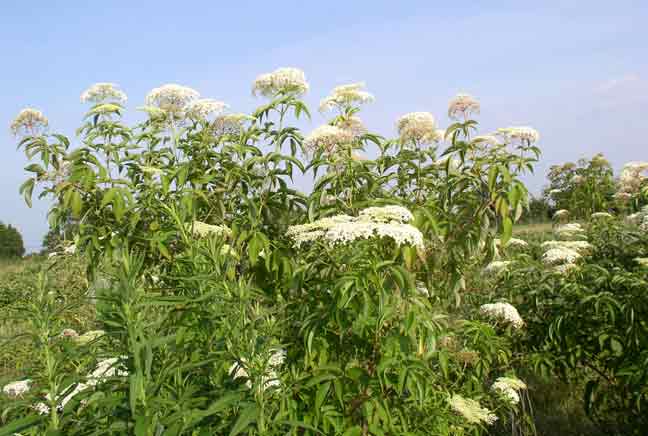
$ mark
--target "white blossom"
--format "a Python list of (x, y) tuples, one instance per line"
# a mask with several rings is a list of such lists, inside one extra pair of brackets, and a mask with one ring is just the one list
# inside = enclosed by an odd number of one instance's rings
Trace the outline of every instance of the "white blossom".
[(415, 246), (420, 249), (424, 248), (423, 236), (417, 228), (402, 221), (411, 220), (411, 213), (402, 209), (398, 206), (387, 206), (383, 208), (370, 208), (360, 212), (360, 216), (352, 217), (345, 215), (324, 218), (311, 223), (289, 227), (287, 235), (292, 238), (298, 248), (302, 243), (318, 240), (322, 240), (334, 244), (339, 243), (344, 244), (360, 239), (367, 239), (377, 237), (387, 237), (392, 239), (399, 245), (405, 244)]
[[(505, 245), (507, 247), (516, 247), (520, 248), (527, 247), (528, 243), (522, 239), (516, 238), (511, 237)], [(494, 242), (496, 246), (501, 246), (501, 240), (499, 239), (495, 239)]]
[(125, 93), (119, 89), (117, 84), (103, 82), (105, 83), (96, 83), (84, 91), (81, 95), (80, 99), (82, 103), (92, 102), (97, 104), (102, 103), (124, 103), (127, 101), (127, 97)]
[(200, 237), (204, 237), (212, 235), (223, 236), (227, 236), (231, 235), (231, 230), (227, 227), (223, 225), (215, 225), (209, 224), (199, 221), (194, 221), (189, 227), (192, 231), (194, 235)]
[(388, 205), (388, 206), (364, 208), (359, 214), (359, 217), (363, 217), (375, 222), (384, 222), (395, 221), (405, 223), (412, 221), (414, 217), (408, 209), (404, 207), (396, 205)]
[(553, 230), (557, 236), (562, 237), (578, 237), (583, 235), (584, 231), (583, 227), (578, 223), (569, 223), (557, 226)]
[(639, 190), (646, 178), (645, 172), (648, 171), (648, 162), (629, 162), (624, 165), (619, 178), (619, 192), (615, 195), (622, 200), (626, 200), (632, 197), (632, 195), (638, 193)]
[(490, 317), (508, 322), (516, 329), (523, 328), (524, 322), (516, 308), (509, 303), (501, 302), (499, 303), (485, 304), (480, 307), (480, 311)]
[(11, 124), (10, 127), (11, 132), (16, 136), (37, 136), (41, 135), (46, 131), (49, 124), (47, 117), (39, 110), (32, 108), (26, 108), (21, 110)]
[(155, 107), (162, 111), (173, 119), (184, 118), (192, 103), (200, 97), (200, 94), (195, 90), (191, 88), (176, 84), (166, 84), (150, 91), (146, 98), (146, 105)]
[(413, 112), (404, 115), (399, 118), (397, 122), (397, 128), (401, 141), (405, 144), (411, 143), (418, 144), (427, 144), (436, 142), (440, 139), (436, 128), (436, 122), (434, 116), (428, 112)]
[(338, 121), (335, 126), (345, 131), (348, 134), (354, 139), (356, 139), (363, 135), (367, 133), (367, 129), (360, 117), (356, 115), (352, 115), (350, 116), (346, 116)]
[(512, 403), (514, 404), (518, 404), (520, 400), (519, 396), (518, 391), (526, 389), (527, 385), (519, 379), (510, 377), (499, 377), (493, 384), (491, 387), (492, 390), (497, 392)]
[(553, 218), (556, 219), (565, 218), (569, 216), (569, 211), (565, 209), (560, 209), (554, 213)]
[(577, 265), (573, 263), (566, 263), (564, 264), (560, 264), (553, 267), (553, 270), (557, 273), (561, 274), (565, 274), (575, 269), (578, 269), (578, 265)]
[(346, 144), (352, 141), (353, 137), (350, 132), (335, 126), (326, 125), (322, 125), (311, 132), (304, 140), (304, 148), (311, 152), (322, 151), (330, 154), (335, 152), (340, 145)]
[(431, 296), (430, 295), (429, 289), (427, 287), (424, 282), (417, 281), (416, 284), (416, 290), (418, 293), (427, 297)]
[[(266, 389), (280, 386), (280, 380), (276, 369), (283, 364), (287, 353), (282, 349), (278, 349), (273, 351), (267, 362), (267, 366), (260, 380), (262, 389)], [(247, 368), (248, 362), (245, 358), (241, 358), (238, 362), (233, 363), (229, 368), (228, 372), (233, 379), (242, 378), (247, 378), (245, 385), (248, 389), (252, 389), (252, 382)]]
[(337, 109), (341, 111), (345, 109), (374, 101), (374, 96), (363, 89), (366, 85), (362, 82), (336, 86), (330, 95), (321, 100), (319, 108), (321, 112), (329, 111), (333, 109)]
[(491, 275), (496, 275), (502, 273), (514, 262), (510, 261), (493, 261), (488, 264), (484, 269), (484, 273)]
[(448, 116), (451, 118), (458, 119), (460, 115), (463, 117), (467, 117), (471, 113), (476, 114), (480, 114), (480, 104), (477, 99), (472, 96), (468, 94), (462, 93), (458, 93), (454, 98), (450, 100), (448, 108)]
[(465, 418), (470, 424), (484, 424), (491, 425), (497, 421), (498, 417), (488, 409), (483, 407), (475, 400), (465, 398), (457, 394), (453, 394), (448, 400), (450, 407)]
[(563, 248), (573, 250), (579, 252), (579, 253), (588, 251), (592, 249), (593, 247), (589, 242), (585, 241), (555, 241), (546, 241), (541, 244), (541, 248), (545, 250), (555, 249), (559, 249)]
[(214, 133), (219, 136), (222, 135), (239, 135), (245, 130), (245, 123), (254, 121), (254, 117), (241, 113), (237, 113), (233, 114), (229, 114), (220, 116), (215, 119), (213, 125)]
[(229, 106), (223, 102), (212, 99), (199, 99), (193, 101), (188, 105), (187, 112), (187, 117), (197, 120), (206, 120), (211, 116), (220, 114)]
[(31, 386), (32, 381), (29, 379), (24, 379), (26, 380), (16, 381), (8, 384), (3, 387), (3, 393), (8, 396), (13, 398), (21, 396), (29, 391)]
[(591, 218), (594, 219), (610, 219), (614, 217), (609, 213), (605, 212), (604, 212), (596, 212), (591, 214)]
[(544, 263), (549, 264), (555, 264), (574, 263), (581, 258), (581, 254), (574, 250), (569, 248), (561, 247), (553, 248), (546, 251), (543, 255), (542, 259)]
[(475, 136), (472, 140), (473, 143), (480, 143), (494, 145), (501, 145), (501, 141), (495, 136), (493, 135), (477, 135), (479, 136)]
[(498, 129), (498, 133), (506, 138), (510, 140), (515, 140), (523, 142), (526, 142), (530, 144), (538, 141), (540, 137), (539, 133), (534, 129), (530, 127), (524, 126), (519, 127), (515, 127), (503, 128)]
[(295, 68), (285, 67), (287, 68), (280, 68), (270, 73), (259, 75), (254, 82), (252, 91), (255, 96), (259, 95), (271, 98), (281, 94), (286, 94), (301, 95), (306, 93), (309, 89), (309, 85), (302, 70)]

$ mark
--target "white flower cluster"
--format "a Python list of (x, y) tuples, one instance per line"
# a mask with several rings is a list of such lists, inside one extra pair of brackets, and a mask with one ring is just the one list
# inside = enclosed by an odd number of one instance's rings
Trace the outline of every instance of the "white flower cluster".
[(436, 122), (434, 116), (428, 112), (414, 112), (403, 115), (397, 120), (397, 128), (401, 141), (404, 143), (427, 144), (436, 142), (440, 140), (439, 133), (436, 128)]
[(83, 104), (89, 102), (98, 104), (101, 103), (124, 103), (128, 100), (126, 95), (115, 83), (96, 83), (87, 89), (81, 94), (80, 99)]
[(295, 68), (286, 67), (280, 68), (270, 73), (259, 75), (253, 83), (253, 95), (257, 96), (260, 95), (266, 97), (272, 98), (278, 95), (283, 94), (301, 95), (306, 93), (309, 89), (309, 85), (302, 70)]
[(554, 240), (550, 241), (546, 241), (541, 244), (541, 248), (545, 250), (565, 248), (579, 252), (579, 253), (586, 252), (592, 249), (593, 247), (589, 242), (585, 241), (557, 241)]
[(540, 137), (538, 131), (530, 127), (524, 126), (519, 127), (515, 127), (503, 128), (498, 129), (498, 133), (503, 136), (509, 140), (515, 140), (523, 142), (526, 142), (530, 144), (538, 141)]
[(418, 281), (416, 283), (416, 291), (421, 295), (425, 295), (423, 296), (429, 297), (430, 295), (429, 289), (427, 287), (424, 282)]
[(495, 391), (514, 404), (518, 404), (520, 401), (520, 397), (518, 391), (522, 390), (527, 389), (527, 385), (522, 381), (516, 378), (508, 377), (498, 377), (491, 387), (492, 390)]
[(551, 240), (553, 241), (546, 241), (541, 244), (541, 248), (545, 251), (542, 257), (543, 264), (554, 265), (553, 270), (563, 275), (576, 267), (576, 262), (585, 254), (593, 248), (593, 247), (588, 241), (579, 241)]
[(485, 304), (480, 307), (480, 311), (491, 318), (498, 319), (508, 322), (516, 329), (523, 328), (524, 322), (516, 308), (510, 304), (501, 302), (499, 303)]
[[(71, 392), (61, 399), (56, 401), (58, 402), (57, 408), (64, 408), (67, 403), (75, 396), (79, 393), (87, 389), (95, 386), (109, 378), (116, 377), (128, 377), (128, 371), (119, 368), (120, 362), (125, 359), (125, 355), (121, 357), (104, 359), (98, 362), (97, 366), (94, 371), (86, 376), (86, 382), (77, 384)], [(44, 403), (37, 403), (34, 407), (39, 413), (44, 414), (49, 413), (49, 406)]]
[(201, 237), (206, 237), (211, 235), (222, 236), (227, 236), (231, 235), (231, 230), (227, 227), (223, 225), (215, 225), (209, 224), (199, 221), (194, 221), (192, 224), (187, 226), (193, 231), (194, 236)]
[(387, 237), (392, 239), (399, 245), (412, 245), (420, 249), (424, 248), (423, 235), (416, 227), (405, 223), (412, 219), (412, 214), (407, 210), (398, 206), (370, 207), (360, 212), (358, 218), (345, 215), (340, 215), (321, 219), (311, 223), (289, 227), (287, 235), (294, 240), (295, 246), (299, 247), (301, 244), (317, 240), (324, 240), (330, 243), (348, 243), (360, 239), (367, 239), (375, 237)]
[(460, 93), (450, 100), (448, 108), (448, 116), (451, 118), (458, 119), (460, 115), (463, 117), (467, 117), (470, 113), (479, 114), (480, 112), (480, 104), (477, 99), (472, 96), (464, 93)]
[[(511, 237), (505, 245), (507, 247), (512, 247), (523, 248), (528, 246), (527, 242), (521, 239)], [(495, 239), (494, 242), (497, 247), (502, 246), (501, 241), (500, 239)]]
[[(277, 368), (281, 366), (285, 360), (286, 356), (285, 350), (279, 349), (274, 351), (273, 351), (267, 363), (268, 367), (261, 379), (262, 389), (266, 389), (280, 386), (280, 381), (277, 372)], [(236, 362), (230, 367), (228, 372), (233, 379), (242, 378), (247, 378), (245, 385), (248, 389), (252, 389), (252, 380), (249, 379), (249, 374), (246, 365), (248, 364), (246, 359), (242, 358), (239, 362)]]
[(553, 265), (554, 264), (572, 264), (582, 257), (580, 253), (572, 249), (564, 247), (559, 247), (557, 248), (552, 248), (546, 251), (543, 255), (542, 259), (544, 263)]
[(16, 381), (8, 384), (4, 386), (2, 392), (9, 397), (14, 398), (21, 396), (29, 391), (31, 386), (32, 381), (29, 379), (24, 379), (26, 380)]
[(180, 119), (185, 117), (187, 111), (195, 100), (199, 99), (200, 95), (195, 89), (175, 84), (166, 84), (150, 91), (146, 97), (146, 104), (151, 107), (159, 109), (165, 114), (169, 116), (173, 119)]
[(319, 108), (321, 112), (329, 111), (333, 109), (337, 109), (341, 111), (345, 109), (374, 101), (374, 96), (363, 89), (366, 85), (362, 82), (359, 82), (335, 87), (330, 95), (321, 100)]
[(591, 214), (591, 218), (595, 220), (602, 219), (609, 219), (613, 218), (613, 215), (609, 214), (611, 213), (603, 212), (596, 212)]
[(568, 224), (559, 225), (554, 228), (554, 232), (558, 237), (567, 238), (580, 237), (584, 236), (584, 230), (579, 223), (566, 223)]
[(212, 127), (214, 132), (217, 136), (228, 135), (239, 135), (245, 130), (245, 123), (254, 121), (254, 117), (241, 113), (236, 113), (219, 116), (215, 119)]
[(32, 108), (25, 108), (20, 111), (10, 125), (11, 132), (16, 136), (39, 136), (45, 132), (49, 124), (47, 117), (39, 110)]
[(465, 398), (457, 394), (453, 394), (448, 400), (450, 407), (465, 418), (470, 424), (484, 424), (491, 425), (497, 421), (498, 417), (488, 409), (483, 407), (475, 400)]
[(346, 116), (342, 118), (337, 121), (336, 126), (338, 127), (355, 139), (367, 133), (367, 129), (360, 117), (356, 115), (352, 115), (350, 116)]
[(77, 248), (75, 244), (71, 244), (64, 247), (64, 249), (60, 252), (52, 252), (48, 254), (48, 259), (50, 259), (60, 255), (73, 255), (77, 252)]
[(352, 134), (348, 131), (338, 127), (329, 125), (322, 125), (311, 132), (304, 140), (304, 148), (310, 152), (322, 151), (329, 154), (334, 153), (341, 144), (347, 144), (353, 140)]
[(403, 223), (412, 221), (414, 218), (411, 212), (407, 208), (396, 205), (387, 205), (389, 206), (377, 207), (371, 207), (363, 209), (359, 214), (360, 217), (365, 217), (371, 221), (380, 222), (386, 222), (395, 221)]
[(629, 162), (624, 165), (619, 178), (619, 191), (617, 194), (620, 199), (629, 198), (634, 194), (636, 194), (639, 190), (646, 177), (643, 173), (648, 172), (648, 162)]
[(212, 99), (199, 99), (191, 102), (187, 109), (187, 116), (192, 119), (197, 120), (206, 120), (213, 115), (219, 115), (229, 106), (223, 102)]
[(556, 273), (560, 274), (564, 274), (568, 273), (568, 272), (578, 268), (577, 264), (571, 263), (567, 263), (563, 264), (559, 264), (552, 268)]
[(514, 261), (491, 261), (484, 269), (484, 273), (490, 275), (497, 275), (505, 271)]
[(492, 135), (476, 135), (472, 140), (473, 143), (488, 144), (498, 146), (496, 145), (501, 145), (501, 142), (496, 136)]
[(565, 218), (569, 216), (569, 211), (566, 209), (561, 209), (557, 211), (556, 211), (553, 216), (553, 219), (558, 219)]

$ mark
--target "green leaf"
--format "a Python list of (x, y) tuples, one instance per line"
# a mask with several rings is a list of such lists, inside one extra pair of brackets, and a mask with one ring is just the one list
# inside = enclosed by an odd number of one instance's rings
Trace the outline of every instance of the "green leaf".
[(362, 433), (362, 428), (359, 426), (355, 426), (346, 430), (343, 434), (343, 436), (360, 436)]
[(248, 404), (242, 411), (239, 416), (229, 435), (230, 436), (235, 436), (241, 433), (252, 423), (256, 421), (257, 412), (257, 408), (256, 404)]
[(513, 224), (511, 218), (507, 216), (507, 217), (504, 218), (503, 223), (503, 234), (501, 240), (502, 245), (504, 245), (511, 239), (512, 235)]
[(0, 428), (0, 436), (11, 436), (19, 432), (27, 429), (34, 426), (44, 419), (42, 416), (36, 415), (29, 415), (19, 419), (13, 420), (5, 426)]

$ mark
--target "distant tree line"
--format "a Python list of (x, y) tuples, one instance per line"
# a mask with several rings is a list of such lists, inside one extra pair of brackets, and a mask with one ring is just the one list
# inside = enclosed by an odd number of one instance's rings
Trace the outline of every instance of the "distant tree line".
[(21, 234), (17, 229), (9, 224), (0, 223), (0, 259), (7, 259), (21, 257), (24, 255), (25, 251), (23, 240)]

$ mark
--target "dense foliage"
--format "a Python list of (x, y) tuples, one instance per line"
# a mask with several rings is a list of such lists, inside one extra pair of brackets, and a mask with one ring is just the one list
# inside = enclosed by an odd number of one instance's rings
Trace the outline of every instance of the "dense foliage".
[(568, 162), (562, 165), (553, 165), (548, 174), (549, 185), (544, 189), (544, 197), (553, 204), (555, 210), (569, 210), (574, 217), (585, 218), (596, 212), (607, 211), (614, 206), (614, 197), (616, 186), (611, 165), (602, 154), (597, 154), (591, 159), (581, 159), (576, 163)]
[[(549, 374), (567, 381), (577, 381), (584, 385), (583, 406), (590, 417), (608, 434), (641, 435), (648, 426), (644, 410), (648, 405), (648, 373), (645, 368), (648, 357), (648, 302), (646, 298), (648, 257), (648, 239), (644, 232), (609, 216), (599, 215), (590, 225), (587, 232), (574, 240), (547, 241), (540, 249), (530, 250), (516, 256), (506, 275), (500, 278), (494, 293), (515, 302), (527, 325), (527, 334), (516, 346), (526, 357), (524, 365), (540, 373)], [(557, 265), (546, 268), (547, 252), (552, 246), (562, 250), (575, 249), (580, 255), (567, 269)]]
[(14, 227), (0, 222), (0, 259), (7, 259), (21, 257), (24, 255), (25, 251), (23, 240), (19, 231)]
[[(309, 88), (302, 71), (286, 68), (257, 77), (252, 91), (268, 100), (252, 114), (225, 114), (226, 105), (180, 85), (165, 85), (148, 93), (145, 120), (131, 127), (123, 122), (125, 94), (111, 83), (94, 84), (81, 98), (92, 105), (78, 133), (77, 148), (64, 135), (50, 134), (46, 116), (33, 109), (23, 110), (11, 126), (32, 163), (26, 169), (34, 175), (20, 188), (28, 203), (35, 187), (55, 201), (48, 217), (54, 229), (52, 251), (27, 296), (12, 284), (5, 292), (19, 293), (3, 312), (20, 321), (21, 334), (12, 346), (29, 348), (35, 357), (9, 374), (0, 401), (4, 433), (38, 434), (235, 435), (267, 434), (388, 435), (534, 434), (527, 384), (516, 376), (533, 370), (586, 381), (586, 409), (601, 425), (626, 430), (642, 422), (645, 377), (640, 367), (646, 350), (642, 270), (647, 244), (641, 233), (606, 213), (610, 173), (605, 164), (584, 163), (582, 176), (607, 181), (575, 188), (568, 207), (589, 222), (556, 225), (556, 241), (525, 241), (512, 237), (513, 225), (529, 208), (528, 192), (518, 178), (538, 160), (537, 131), (527, 127), (506, 128), (489, 135), (477, 135), (479, 102), (463, 93), (449, 103), (450, 126), (441, 131), (430, 112), (407, 113), (397, 120), (398, 137), (388, 139), (367, 131), (357, 113), (374, 98), (360, 84), (342, 85), (321, 101), (320, 111), (333, 113), (328, 123), (305, 136), (292, 124), (311, 115), (300, 98)], [(72, 259), (85, 269), (88, 277), (68, 287), (51, 284), (58, 268)], [(298, 172), (314, 177), (310, 193), (300, 192), (291, 181)]]
[[(89, 296), (96, 302), (97, 334), (70, 332), (59, 315), (62, 302), (42, 281), (33, 306), (20, 308), (40, 356), (28, 373), (29, 381), (8, 388), (20, 398), (4, 416), (11, 430), (96, 434), (347, 434), (474, 434), (498, 420), (504, 425), (521, 420), (518, 391), (526, 386), (508, 373), (510, 338), (515, 328), (459, 309), (467, 268), (492, 246), (494, 227), (510, 238), (513, 222), (522, 214), (528, 193), (517, 175), (530, 169), (539, 152), (532, 144), (538, 136), (532, 128), (504, 128), (496, 135), (474, 136), (479, 103), (469, 95), (457, 95), (448, 109), (454, 123), (440, 132), (431, 113), (410, 113), (398, 119), (399, 138), (389, 140), (367, 132), (357, 115), (361, 105), (374, 99), (358, 84), (339, 86), (322, 102), (321, 110), (335, 112), (330, 122), (305, 137), (289, 121), (310, 115), (299, 96), (309, 88), (301, 71), (282, 68), (256, 79), (254, 93), (270, 99), (251, 115), (221, 113), (226, 106), (179, 85), (157, 87), (147, 96), (146, 120), (132, 128), (121, 120), (125, 95), (112, 84), (96, 84), (81, 97), (93, 104), (79, 133), (81, 145), (73, 150), (67, 137), (48, 133), (45, 115), (32, 109), (23, 110), (13, 125), (29, 158), (40, 159), (26, 168), (35, 175), (20, 188), (28, 201), (36, 184), (42, 184), (42, 194), (56, 200), (49, 217), (54, 228), (78, 222), (75, 244), (52, 256), (52, 263), (75, 251), (84, 258), (92, 281)], [(289, 183), (296, 170), (315, 176), (313, 191), (304, 195)], [(377, 155), (373, 160), (359, 154), (370, 146)]]

